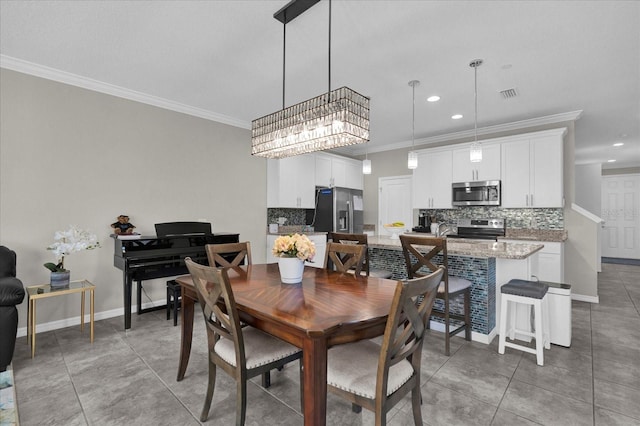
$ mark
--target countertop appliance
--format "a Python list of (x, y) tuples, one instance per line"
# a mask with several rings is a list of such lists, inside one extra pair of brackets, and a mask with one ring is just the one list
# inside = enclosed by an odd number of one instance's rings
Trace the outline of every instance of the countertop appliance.
[(316, 205), (314, 225), (315, 232), (326, 232), (363, 233), (363, 191), (359, 190), (342, 188), (330, 188), (316, 187)]
[(501, 181), (497, 180), (491, 181), (461, 182), (452, 184), (452, 206), (499, 206), (501, 203)]
[(427, 233), (431, 232), (430, 228), (431, 226), (431, 217), (428, 216), (423, 213), (419, 215), (418, 221), (419, 219), (419, 225), (413, 228), (412, 229), (413, 232), (423, 233)]
[(456, 238), (480, 239), (497, 241), (497, 237), (504, 237), (506, 232), (506, 223), (504, 219), (457, 219), (457, 234), (450, 234), (446, 237)]

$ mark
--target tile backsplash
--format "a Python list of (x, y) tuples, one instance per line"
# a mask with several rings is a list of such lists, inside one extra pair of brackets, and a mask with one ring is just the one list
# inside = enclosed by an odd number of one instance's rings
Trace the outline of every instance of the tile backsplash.
[(463, 218), (477, 219), (484, 218), (502, 218), (506, 220), (506, 228), (513, 228), (552, 229), (564, 229), (564, 222), (563, 209), (559, 208), (535, 208), (508, 209), (497, 207), (465, 207), (456, 209), (433, 209), (419, 210), (429, 216), (435, 216), (438, 221), (445, 221), (449, 223), (455, 223), (456, 219)]
[(267, 208), (267, 224), (275, 223), (279, 223), (278, 219), (282, 217), (286, 219), (284, 225), (306, 225), (306, 209), (286, 208)]

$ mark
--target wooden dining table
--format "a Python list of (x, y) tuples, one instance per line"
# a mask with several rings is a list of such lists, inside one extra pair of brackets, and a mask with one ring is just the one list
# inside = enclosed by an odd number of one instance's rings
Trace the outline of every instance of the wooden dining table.
[[(383, 335), (397, 281), (381, 278), (360, 276), (305, 266), (302, 282), (297, 284), (282, 284), (277, 263), (248, 265), (227, 269), (240, 318), (244, 322), (303, 349), (304, 410), (304, 425), (326, 425), (327, 384), (327, 350), (332, 346)], [(193, 329), (194, 306), (198, 298), (189, 275), (176, 278), (182, 289), (181, 316), (181, 349), (177, 381), (184, 378), (190, 355)]]

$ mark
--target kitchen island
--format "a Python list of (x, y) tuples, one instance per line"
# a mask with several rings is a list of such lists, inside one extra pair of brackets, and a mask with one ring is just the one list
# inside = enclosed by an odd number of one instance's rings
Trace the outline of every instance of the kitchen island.
[[(489, 344), (497, 332), (499, 299), (499, 287), (513, 278), (529, 279), (531, 272), (537, 266), (537, 254), (544, 246), (543, 244), (527, 243), (513, 243), (475, 240), (447, 239), (449, 273), (472, 281), (471, 296), (472, 340)], [(392, 279), (407, 280), (406, 268), (400, 240), (386, 237), (368, 237), (371, 267), (393, 271)], [(452, 312), (463, 313), (462, 300), (451, 302)], [(432, 329), (443, 331), (445, 326), (438, 322), (439, 318), (432, 317)], [(437, 300), (433, 309), (442, 310), (442, 301)]]

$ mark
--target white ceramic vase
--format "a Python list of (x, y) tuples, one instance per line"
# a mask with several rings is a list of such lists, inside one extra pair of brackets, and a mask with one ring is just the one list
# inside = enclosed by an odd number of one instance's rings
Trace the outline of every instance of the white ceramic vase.
[(294, 284), (301, 283), (304, 270), (304, 261), (296, 257), (280, 257), (278, 261), (279, 269), (281, 278), (281, 282), (287, 284)]

